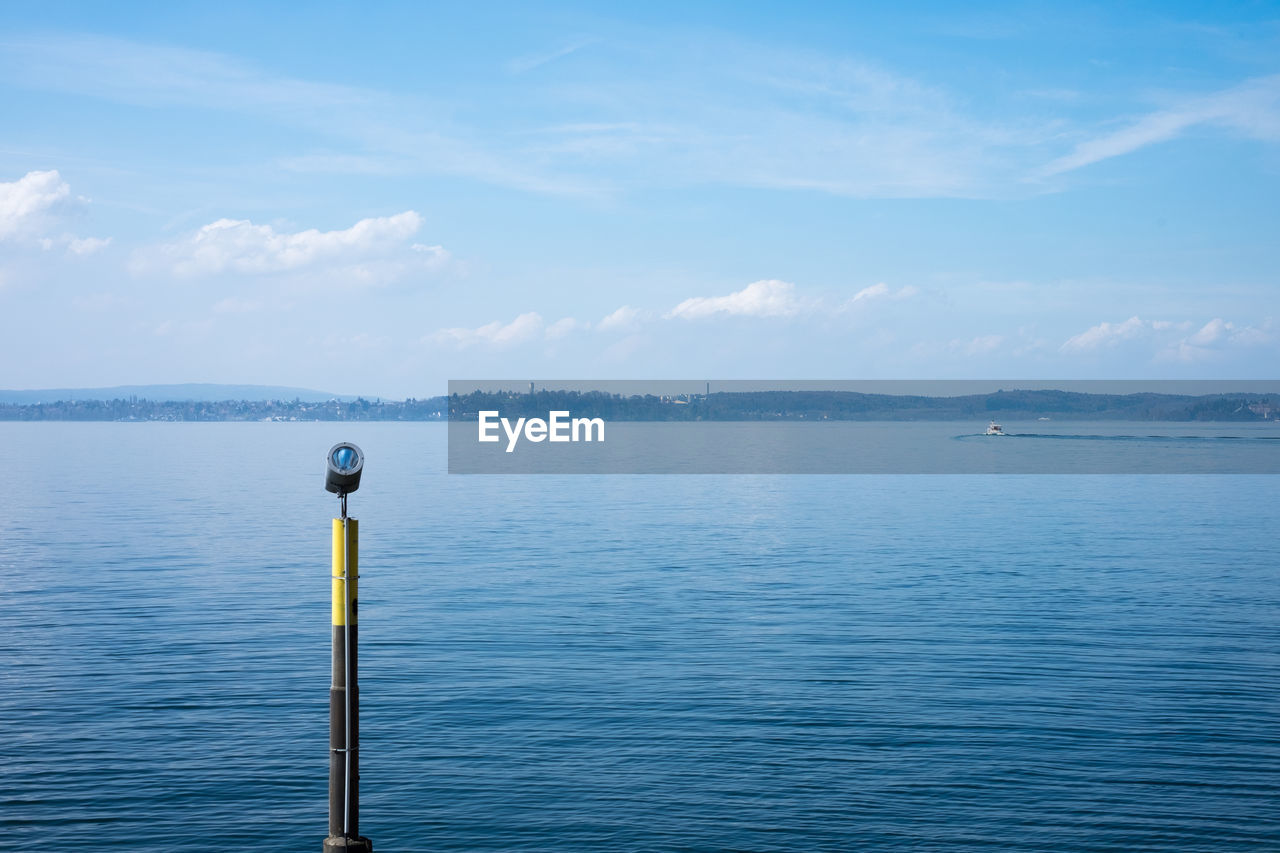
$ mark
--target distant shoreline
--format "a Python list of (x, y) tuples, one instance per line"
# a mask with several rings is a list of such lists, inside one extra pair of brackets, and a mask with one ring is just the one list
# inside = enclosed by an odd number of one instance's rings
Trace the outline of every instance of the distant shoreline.
[(1280, 395), (1257, 393), (1189, 395), (1147, 393), (1102, 394), (1048, 390), (1017, 390), (949, 397), (877, 394), (839, 391), (762, 391), (662, 396), (543, 390), (532, 393), (486, 392), (395, 401), (354, 398), (319, 401), (292, 400), (154, 401), (133, 397), (112, 399), (0, 404), (0, 421), (177, 422), (324, 422), (385, 421), (418, 422), (473, 421), (480, 410), (498, 410), (509, 416), (544, 416), (553, 409), (618, 422), (671, 421), (835, 421), (1096, 420), (1191, 422), (1280, 422)]

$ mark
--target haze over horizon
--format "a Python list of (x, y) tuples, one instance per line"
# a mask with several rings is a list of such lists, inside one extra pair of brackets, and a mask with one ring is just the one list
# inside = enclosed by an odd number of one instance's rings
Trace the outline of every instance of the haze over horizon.
[(456, 376), (542, 376), (780, 378), (1271, 378), (1280, 359), (1280, 205), (1280, 10), (1268, 4), (993, 5), (977, 10), (933, 2), (902, 11), (869, 5), (800, 4), (769, 10), (722, 3), (607, 9), (572, 3), (454, 8), (402, 4), (295, 7), (240, 3), (173, 9), (51, 3), (0, 10), (0, 218), (0, 388), (70, 388), (199, 382), (290, 386), (397, 399), (435, 395)]

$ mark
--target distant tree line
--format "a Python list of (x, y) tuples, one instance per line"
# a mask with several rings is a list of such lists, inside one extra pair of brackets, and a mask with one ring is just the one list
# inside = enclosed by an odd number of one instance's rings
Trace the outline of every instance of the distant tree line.
[(1026, 419), (1100, 419), (1166, 421), (1260, 421), (1280, 418), (1280, 396), (1263, 394), (1175, 395), (1148, 393), (1117, 395), (1041, 390), (1018, 390), (953, 397), (936, 397), (829, 391), (732, 392), (675, 396), (624, 396), (605, 393), (543, 390), (532, 393), (514, 392), (482, 393), (392, 401), (357, 399), (349, 401), (151, 401), (143, 399), (75, 400), (28, 404), (0, 404), (0, 421), (416, 421), (475, 420), (480, 410), (497, 410), (505, 417), (545, 417), (550, 410), (565, 410), (579, 417), (600, 417), (608, 421), (917, 420)]
[(513, 392), (454, 394), (447, 399), (450, 420), (474, 420), (480, 410), (499, 410), (504, 417), (543, 417), (551, 410), (569, 410), (573, 415), (627, 421), (871, 420), (1030, 419), (1038, 418), (1179, 421), (1254, 421), (1276, 419), (1280, 397), (1262, 394), (1240, 394), (1199, 396), (1146, 393), (1120, 395), (1040, 390), (1018, 390), (951, 397), (873, 394), (835, 391), (775, 391), (696, 394), (675, 396), (626, 396), (595, 392), (541, 390), (533, 393)]

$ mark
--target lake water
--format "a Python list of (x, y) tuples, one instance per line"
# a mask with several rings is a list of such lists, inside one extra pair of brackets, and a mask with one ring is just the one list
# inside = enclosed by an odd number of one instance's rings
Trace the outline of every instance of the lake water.
[(829, 850), (1280, 850), (1280, 477), (1259, 475), (567, 476), (447, 476), (444, 424), (7, 424), (0, 540), (0, 740), (0, 823), (8, 843), (46, 851), (318, 850), (326, 829), (330, 521), (338, 502), (322, 490), (323, 453), (337, 440), (355, 440), (367, 453), (365, 479), (350, 508), (361, 521), (362, 830), (380, 851)]
[(478, 421), (455, 420), (448, 424), (448, 472), (458, 474), (1152, 474), (1177, 473), (1280, 474), (1280, 421), (1217, 423), (1095, 421), (1017, 422), (1008, 424), (1002, 436), (985, 435), (985, 422), (785, 421), (604, 422), (592, 440), (573, 440), (566, 418), (558, 442), (522, 440), (519, 427), (490, 420), (489, 440), (481, 443)]

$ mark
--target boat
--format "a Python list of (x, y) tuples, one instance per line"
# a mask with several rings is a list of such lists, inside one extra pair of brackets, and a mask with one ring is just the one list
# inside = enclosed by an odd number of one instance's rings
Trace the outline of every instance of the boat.
[(1003, 430), (1002, 426), (992, 419), (984, 434), (987, 435), (993, 435), (1002, 436), (1007, 435)]

